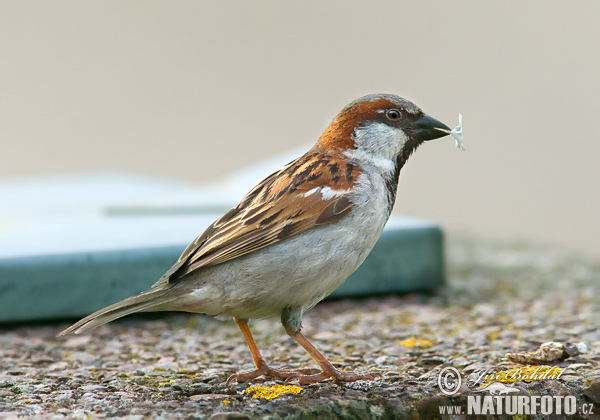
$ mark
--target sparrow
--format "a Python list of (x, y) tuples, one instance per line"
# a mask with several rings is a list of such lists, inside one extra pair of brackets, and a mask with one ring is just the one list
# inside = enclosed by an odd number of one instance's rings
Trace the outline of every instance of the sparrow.
[[(231, 375), (226, 383), (248, 381), (261, 376), (308, 384), (330, 379), (341, 381), (371, 380), (375, 375), (361, 375), (336, 369), (301, 332), (303, 314), (336, 289), (364, 261), (380, 236), (394, 206), (400, 171), (411, 155), (423, 142), (449, 135), (450, 128), (425, 113), (410, 101), (392, 94), (372, 94), (357, 99), (342, 109), (307, 153), (270, 175), (249, 192), (240, 202), (211, 225), (185, 249), (176, 263), (148, 290), (93, 313), (58, 334), (78, 334), (132, 313), (152, 311), (179, 311), (206, 314), (222, 319), (233, 318), (244, 336), (256, 367), (252, 372)], [(319, 365), (320, 369), (281, 370), (270, 367), (263, 358), (249, 328), (248, 320), (279, 317), (286, 333), (302, 346)]]

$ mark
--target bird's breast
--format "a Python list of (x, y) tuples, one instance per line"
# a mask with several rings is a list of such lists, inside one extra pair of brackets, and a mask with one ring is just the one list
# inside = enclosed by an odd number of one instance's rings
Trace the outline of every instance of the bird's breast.
[(189, 284), (198, 284), (186, 304), (198, 307), (198, 311), (215, 315), (249, 318), (261, 318), (279, 316), (284, 308), (298, 308), (309, 309), (340, 286), (347, 277), (354, 272), (367, 256), (377, 241), (389, 216), (385, 186), (381, 179), (374, 179), (363, 174), (358, 179), (351, 197), (354, 205), (348, 214), (335, 222), (308, 230), (275, 244), (219, 265), (190, 274)]

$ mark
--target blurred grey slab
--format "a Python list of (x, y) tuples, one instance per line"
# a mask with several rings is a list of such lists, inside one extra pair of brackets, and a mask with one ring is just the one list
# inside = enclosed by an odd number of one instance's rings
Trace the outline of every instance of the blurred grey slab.
[[(209, 188), (199, 188), (183, 183), (123, 174), (98, 174), (81, 176), (40, 178), (0, 182), (2, 205), (0, 209), (0, 322), (58, 319), (81, 316), (148, 288), (173, 264), (185, 247), (211, 223), (241, 198), (239, 177), (232, 182)], [(444, 282), (442, 231), (437, 225), (422, 220), (393, 216), (372, 253), (365, 262), (331, 297), (343, 297), (431, 290)], [(252, 171), (242, 178), (261, 179), (260, 171)]]

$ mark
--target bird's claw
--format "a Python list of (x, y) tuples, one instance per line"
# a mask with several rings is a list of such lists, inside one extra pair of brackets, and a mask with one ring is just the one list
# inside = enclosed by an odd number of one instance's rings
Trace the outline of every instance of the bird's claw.
[(258, 368), (253, 371), (245, 373), (237, 373), (230, 376), (226, 382), (226, 386), (229, 386), (234, 380), (239, 383), (247, 382), (261, 376), (272, 379), (285, 379), (287, 384), (287, 380), (289, 377), (306, 376), (310, 376), (315, 374), (319, 369), (311, 368), (292, 370), (282, 370), (274, 369), (268, 366), (262, 366), (264, 367)]
[(374, 380), (382, 376), (380, 373), (370, 373), (361, 375), (350, 372), (341, 371), (334, 368), (330, 369), (324, 370), (319, 373), (310, 375), (296, 373), (287, 377), (284, 383), (286, 385), (292, 381), (298, 380), (299, 385), (307, 385), (317, 383), (329, 379), (333, 379), (334, 381), (347, 382), (353, 382), (361, 380)]

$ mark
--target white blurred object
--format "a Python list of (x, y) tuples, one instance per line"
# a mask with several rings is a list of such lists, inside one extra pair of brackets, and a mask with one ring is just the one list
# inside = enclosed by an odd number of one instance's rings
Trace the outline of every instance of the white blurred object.
[(462, 124), (462, 114), (459, 113), (459, 125), (457, 126), (452, 130), (449, 133), (455, 140), (457, 148), (464, 151), (465, 150), (462, 144), (463, 139)]

